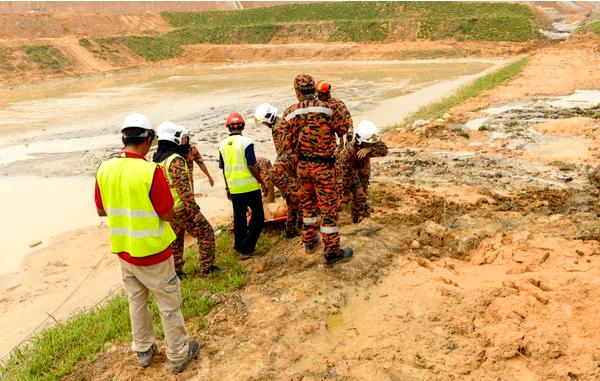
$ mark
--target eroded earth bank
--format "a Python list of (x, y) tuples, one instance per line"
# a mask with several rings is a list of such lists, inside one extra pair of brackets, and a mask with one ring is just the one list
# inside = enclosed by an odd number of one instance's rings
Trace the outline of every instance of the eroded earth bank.
[[(591, 380), (600, 378), (600, 308), (597, 301), (600, 296), (600, 205), (597, 172), (599, 131), (597, 86), (600, 82), (599, 39), (585, 38), (536, 51), (522, 73), (509, 82), (449, 111), (443, 120), (417, 123), (405, 132), (388, 131), (384, 138), (392, 148), (388, 157), (375, 161), (370, 191), (373, 217), (353, 226), (343, 213), (342, 243), (356, 248), (356, 258), (332, 269), (324, 269), (318, 256), (304, 254), (299, 239), (283, 242), (264, 257), (248, 265), (247, 284), (241, 291), (226, 295), (211, 295), (221, 301), (208, 317), (205, 329), (197, 333), (203, 344), (201, 360), (193, 363), (183, 376), (192, 380), (443, 380), (454, 379), (491, 380)], [(106, 349), (94, 363), (79, 369), (70, 379), (174, 379), (163, 356), (145, 371), (137, 368), (126, 343)]]

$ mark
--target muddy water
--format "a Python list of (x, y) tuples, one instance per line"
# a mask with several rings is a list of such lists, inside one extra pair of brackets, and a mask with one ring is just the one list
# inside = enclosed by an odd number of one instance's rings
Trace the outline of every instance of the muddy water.
[(84, 225), (93, 225), (99, 222), (92, 201), (94, 179), (90, 177), (70, 177), (42, 178), (26, 176), (0, 177), (0, 207), (3, 217), (0, 221), (0, 229), (3, 233), (2, 245), (3, 249), (0, 259), (0, 275), (17, 271), (23, 255), (30, 249), (30, 245), (38, 249), (47, 244), (51, 238), (62, 232), (71, 230)]
[[(13, 272), (29, 250), (28, 244), (38, 240), (46, 241), (59, 232), (99, 223), (94, 214), (92, 198), (93, 175), (99, 163), (121, 147), (117, 132), (121, 120), (130, 112), (139, 111), (148, 115), (156, 125), (162, 120), (172, 120), (186, 125), (192, 131), (193, 139), (210, 165), (216, 162), (216, 143), (227, 135), (223, 123), (227, 113), (240, 110), (248, 119), (257, 103), (267, 101), (273, 103), (281, 110), (294, 102), (292, 87), (293, 77), (300, 72), (309, 72), (316, 78), (326, 78), (332, 82), (334, 95), (346, 101), (356, 121), (366, 116), (381, 125), (397, 122), (419, 107), (451, 92), (454, 88), (499, 65), (499, 61), (481, 61), (465, 59), (450, 61), (412, 61), (293, 63), (234, 65), (206, 65), (145, 71), (50, 82), (0, 91), (0, 204), (3, 215), (15, 215), (13, 219), (6, 219), (2, 230), (11, 255), (3, 255), (0, 263), (1, 273)], [(269, 129), (258, 128), (250, 121), (246, 133), (254, 138), (259, 154), (274, 159)], [(13, 177), (27, 174), (34, 177)]]

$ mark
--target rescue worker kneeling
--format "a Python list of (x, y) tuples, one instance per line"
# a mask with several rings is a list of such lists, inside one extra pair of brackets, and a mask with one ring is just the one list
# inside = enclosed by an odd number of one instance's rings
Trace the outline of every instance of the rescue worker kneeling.
[[(280, 190), (286, 202), (287, 208), (286, 229), (285, 227), (286, 238), (292, 238), (300, 235), (302, 224), (301, 220), (302, 216), (301, 209), (302, 190), (296, 173), (297, 161), (297, 157), (285, 151), (285, 140), (288, 135), (283, 119), (277, 116), (277, 108), (267, 103), (262, 103), (257, 108), (254, 115), (256, 124), (262, 124), (271, 129), (273, 142), (277, 155), (276, 161), (269, 173), (269, 179), (273, 185)], [(260, 170), (261, 164), (260, 159), (257, 163)]]
[(353, 222), (358, 223), (363, 218), (370, 216), (370, 207), (368, 203), (368, 191), (371, 169), (370, 158), (386, 156), (388, 152), (388, 147), (380, 139), (380, 133), (378, 128), (372, 122), (364, 120), (357, 127), (353, 138), (348, 145), (343, 148), (339, 153), (337, 162), (338, 168), (342, 175), (343, 179), (343, 187), (342, 192), (346, 201), (351, 194), (352, 198), (352, 209), (351, 211)]
[(213, 228), (201, 212), (199, 207), (194, 198), (189, 172), (181, 144), (182, 138), (187, 131), (171, 122), (165, 121), (158, 126), (158, 148), (153, 157), (153, 161), (159, 164), (167, 179), (175, 202), (172, 227), (177, 237), (173, 245), (173, 254), (176, 272), (180, 277), (184, 275), (183, 268), (185, 263), (184, 256), (184, 238), (186, 230), (193, 237), (197, 239), (197, 243), (202, 275), (207, 276), (216, 271), (221, 271), (218, 267), (214, 265), (215, 257), (215, 240)]

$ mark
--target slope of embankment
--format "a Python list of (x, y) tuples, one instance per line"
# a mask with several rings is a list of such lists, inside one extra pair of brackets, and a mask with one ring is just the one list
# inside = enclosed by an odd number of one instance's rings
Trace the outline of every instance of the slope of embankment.
[[(142, 4), (139, 12), (134, 12), (130, 4), (121, 5), (108, 2), (105, 12), (90, 2), (88, 10), (81, 4), (75, 7), (77, 12), (50, 13), (46, 11), (17, 13), (18, 9), (0, 16), (0, 82), (13, 84), (29, 82), (45, 78), (107, 72), (127, 68), (188, 63), (298, 59), (303, 60), (327, 57), (343, 59), (367, 56), (371, 59), (456, 57), (468, 55), (500, 55), (526, 51), (544, 41), (538, 29), (545, 21), (524, 4), (463, 3), (372, 2), (289, 4), (265, 7), (259, 1), (247, 5), (258, 8), (226, 11), (227, 6), (221, 3), (197, 6), (196, 12), (190, 12), (191, 5), (169, 5), (159, 14), (156, 6)], [(315, 48), (290, 43), (328, 43)]]

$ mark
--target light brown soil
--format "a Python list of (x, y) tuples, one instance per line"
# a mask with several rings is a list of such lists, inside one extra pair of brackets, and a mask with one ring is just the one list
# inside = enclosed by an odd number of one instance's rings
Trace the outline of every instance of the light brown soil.
[[(596, 300), (600, 295), (600, 221), (600, 192), (588, 179), (591, 163), (600, 157), (590, 148), (589, 157), (549, 161), (525, 149), (498, 148), (489, 144), (487, 131), (473, 131), (467, 139), (443, 122), (416, 131), (387, 133), (384, 139), (393, 147), (386, 158), (375, 160), (370, 196), (374, 212), (371, 218), (353, 226), (346, 211), (341, 215), (342, 244), (355, 248), (355, 259), (332, 269), (323, 268), (320, 256), (304, 254), (299, 239), (283, 242), (264, 257), (248, 263), (248, 283), (240, 292), (217, 296), (223, 301), (208, 316), (206, 330), (191, 333), (203, 341), (202, 357), (181, 376), (190, 380), (393, 380), (591, 380), (600, 378), (600, 325)], [(584, 85), (592, 86), (598, 67), (593, 48), (598, 40), (592, 39), (540, 50), (519, 77), (456, 110), (473, 112), (483, 105), (543, 95), (563, 94)], [(98, 360), (72, 374), (68, 379), (128, 380), (133, 379), (174, 379), (162, 354), (145, 370), (139, 370), (126, 342), (101, 354)], [(534, 129), (548, 137), (585, 137), (598, 146), (598, 122), (589, 118), (574, 117), (535, 124)], [(544, 73), (561, 73), (551, 82)]]
[(542, 96), (571, 94), (575, 89), (597, 89), (600, 82), (600, 36), (590, 33), (584, 36), (569, 40), (558, 45), (539, 49), (531, 58), (531, 62), (518, 77), (505, 84), (486, 92), (477, 98), (466, 102), (454, 108), (449, 112), (458, 120), (464, 120), (468, 112), (477, 110), (492, 104), (500, 104), (516, 100), (527, 99), (533, 96)]
[[(540, 152), (490, 145), (486, 131), (472, 131), (468, 139), (443, 121), (418, 131), (388, 132), (384, 138), (392, 148), (388, 157), (374, 161), (370, 197), (374, 210), (371, 218), (352, 225), (346, 212), (341, 217), (342, 244), (354, 247), (357, 256), (351, 261), (326, 270), (319, 255), (306, 255), (298, 238), (280, 243), (272, 252), (247, 264), (247, 286), (229, 295), (216, 295), (222, 302), (208, 315), (206, 329), (189, 333), (202, 341), (202, 356), (180, 376), (171, 375), (165, 355), (158, 355), (148, 369), (138, 369), (128, 343), (111, 344), (94, 362), (82, 365), (66, 379), (115, 380), (387, 380), (592, 380), (600, 378), (600, 309), (596, 300), (600, 297), (600, 191), (591, 180), (600, 178), (590, 165), (598, 160), (598, 122), (580, 117), (540, 123), (533, 128), (547, 137), (586, 138), (585, 156), (571, 157), (562, 146), (554, 147), (561, 159), (549, 159)], [(505, 84), (453, 109), (449, 121), (465, 121), (487, 105), (572, 92), (576, 89), (597, 87), (600, 79), (597, 37), (590, 36), (537, 50), (521, 75)], [(288, 46), (187, 47), (185, 57), (164, 64), (231, 61), (239, 51), (243, 60), (359, 58), (399, 54), (400, 45), (313, 44)], [(523, 52), (529, 48), (516, 45), (489, 47), (490, 55)], [(448, 43), (428, 43), (426, 49), (434, 49)], [(484, 43), (471, 48), (488, 54)]]

